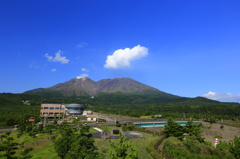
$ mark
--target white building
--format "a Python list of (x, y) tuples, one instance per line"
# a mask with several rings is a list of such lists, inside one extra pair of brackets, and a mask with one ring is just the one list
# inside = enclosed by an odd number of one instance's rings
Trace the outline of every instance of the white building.
[(87, 115), (87, 121), (97, 121), (97, 115)]

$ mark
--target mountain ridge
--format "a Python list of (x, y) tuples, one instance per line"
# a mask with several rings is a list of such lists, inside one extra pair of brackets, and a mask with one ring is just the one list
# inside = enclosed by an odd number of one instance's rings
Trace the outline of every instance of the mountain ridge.
[(142, 83), (135, 80), (131, 78), (122, 78), (106, 79), (102, 79), (96, 82), (89, 78), (73, 78), (68, 81), (61, 83), (55, 85), (47, 88), (39, 88), (31, 90), (25, 92), (23, 93), (28, 94), (46, 92), (56, 92), (61, 94), (64, 96), (80, 96), (87, 95), (94, 96), (101, 92), (104, 93), (114, 93), (118, 92), (127, 93), (133, 93), (137, 94), (146, 95), (153, 94), (151, 95), (163, 94), (173, 96), (175, 96), (168, 93), (166, 93), (155, 88)]

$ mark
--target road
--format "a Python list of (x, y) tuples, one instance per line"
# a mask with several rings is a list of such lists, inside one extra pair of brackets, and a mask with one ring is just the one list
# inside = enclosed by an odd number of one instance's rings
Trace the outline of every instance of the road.
[(8, 131), (12, 131), (16, 129), (12, 128), (8, 128), (10, 129), (0, 129), (0, 134)]

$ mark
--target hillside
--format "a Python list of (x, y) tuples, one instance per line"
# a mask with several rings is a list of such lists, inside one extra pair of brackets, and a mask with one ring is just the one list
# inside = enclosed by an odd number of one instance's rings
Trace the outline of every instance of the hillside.
[(114, 93), (118, 92), (127, 93), (132, 93), (142, 95), (155, 95), (159, 94), (173, 96), (157, 89), (139, 82), (133, 79), (129, 78), (125, 78), (103, 79), (96, 82), (88, 78), (81, 78), (79, 79), (75, 78), (66, 82), (57, 84), (51, 87), (47, 88), (40, 88), (24, 92), (26, 94), (32, 94), (51, 93), (55, 93), (57, 97), (62, 95), (66, 97), (75, 96), (84, 96), (88, 95), (90, 96), (94, 96), (101, 92), (106, 93)]

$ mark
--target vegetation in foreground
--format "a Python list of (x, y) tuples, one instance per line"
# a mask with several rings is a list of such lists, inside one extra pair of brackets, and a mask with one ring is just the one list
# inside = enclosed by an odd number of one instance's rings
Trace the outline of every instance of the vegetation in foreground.
[[(50, 158), (54, 159), (59, 157), (64, 159), (77, 158), (90, 158), (88, 159), (97, 158), (108, 158), (112, 159), (119, 158), (139, 158), (137, 147), (139, 146), (139, 142), (132, 142), (126, 138), (120, 135), (120, 139), (108, 142), (110, 140), (105, 141), (102, 139), (94, 139), (92, 135), (89, 131), (90, 127), (86, 125), (82, 126), (79, 122), (75, 121), (72, 124), (65, 122), (59, 125), (57, 124), (49, 124), (44, 127), (41, 124), (37, 127), (33, 126), (27, 121), (25, 125), (21, 125), (19, 130), (12, 132), (14, 133), (7, 132), (1, 135), (2, 142), (0, 142), (0, 158)], [(147, 147), (143, 147), (140, 154), (147, 155), (146, 148)], [(109, 150), (104, 152), (102, 146), (106, 146), (105, 145), (109, 146), (105, 150)], [(143, 139), (136, 139), (138, 140), (145, 141)], [(105, 144), (101, 145), (103, 141)]]
[(236, 137), (235, 137), (233, 142), (221, 142), (217, 145), (216, 149), (210, 142), (204, 141), (204, 139), (201, 135), (201, 128), (202, 126), (198, 124), (195, 124), (190, 121), (185, 125), (187, 126), (181, 126), (177, 123), (171, 119), (169, 119), (167, 124), (163, 132), (166, 136), (167, 138), (164, 142), (162, 146), (163, 151), (170, 157), (172, 158), (185, 159), (220, 159), (218, 158), (224, 159), (228, 158), (229, 159), (239, 159), (240, 157), (240, 138)]

